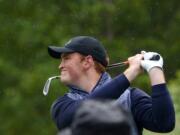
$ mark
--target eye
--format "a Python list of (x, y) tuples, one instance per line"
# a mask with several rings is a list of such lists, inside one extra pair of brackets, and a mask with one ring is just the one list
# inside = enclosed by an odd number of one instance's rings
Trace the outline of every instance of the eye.
[(69, 54), (62, 54), (62, 59), (65, 60), (71, 59), (71, 55)]
[(69, 58), (71, 57), (67, 56), (63, 58), (66, 60), (71, 59)]
[(65, 57), (64, 55), (63, 60), (69, 60), (70, 58), (70, 56), (68, 55), (66, 56)]

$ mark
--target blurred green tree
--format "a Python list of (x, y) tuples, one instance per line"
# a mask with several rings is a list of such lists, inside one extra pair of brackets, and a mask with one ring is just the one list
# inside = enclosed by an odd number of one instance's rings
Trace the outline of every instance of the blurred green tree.
[[(57, 81), (52, 83), (50, 94), (46, 98), (42, 94), (42, 90), (45, 82), (48, 77), (59, 74), (58, 67), (59, 62), (50, 58), (47, 53), (47, 45), (62, 45), (71, 37), (79, 35), (89, 35), (98, 38), (106, 47), (109, 54), (111, 63), (125, 60), (130, 56), (143, 50), (160, 52), (164, 58), (165, 64), (164, 68), (168, 81), (174, 78), (176, 71), (180, 68), (179, 54), (180, 48), (179, 44), (180, 26), (180, 5), (178, 0), (163, 0), (165, 1), (157, 0), (105, 0), (100, 1), (94, 0), (71, 0), (67, 1), (47, 0), (20, 0), (16, 1), (10, 0), (0, 0), (0, 74), (1, 78), (0, 85), (0, 104), (1, 108), (0, 115), (0, 121), (1, 125), (0, 130), (1, 135), (12, 135), (21, 134), (30, 135), (34, 134), (43, 135), (56, 134), (57, 130), (50, 117), (50, 107), (54, 99), (63, 94), (67, 89)], [(134, 82), (133, 86), (151, 89), (146, 75), (143, 75)], [(113, 77), (125, 69), (125, 67), (121, 69), (118, 68), (110, 71)], [(178, 83), (174, 83), (172, 89), (178, 88)]]

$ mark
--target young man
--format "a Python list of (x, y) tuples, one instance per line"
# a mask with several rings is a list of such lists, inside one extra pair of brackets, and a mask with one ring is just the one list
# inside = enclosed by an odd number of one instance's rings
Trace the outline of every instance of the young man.
[[(163, 64), (163, 59), (159, 54), (152, 52), (144, 52), (128, 58), (128, 62), (129, 66), (124, 72), (113, 79), (112, 80), (108, 73), (104, 71), (108, 64), (108, 58), (105, 50), (102, 44), (96, 39), (92, 37), (86, 36), (79, 36), (73, 38), (62, 47), (49, 46), (48, 51), (51, 56), (62, 60), (59, 66), (61, 78), (61, 81), (69, 87), (69, 92), (63, 96), (58, 98), (52, 105), (52, 116), (58, 128), (61, 129), (69, 126), (72, 122), (75, 113), (80, 103), (88, 99), (116, 99), (116, 103), (121, 106), (128, 110), (132, 113), (137, 128), (138, 134), (142, 134), (143, 128), (156, 132), (168, 132), (172, 131), (175, 125), (175, 114), (173, 104), (167, 88), (162, 68)], [(131, 88), (130, 83), (142, 72), (142, 68), (147, 71), (151, 82), (152, 88), (152, 95), (150, 96), (141, 90), (137, 88)], [(155, 61), (150, 59), (155, 55), (159, 56), (159, 59)]]

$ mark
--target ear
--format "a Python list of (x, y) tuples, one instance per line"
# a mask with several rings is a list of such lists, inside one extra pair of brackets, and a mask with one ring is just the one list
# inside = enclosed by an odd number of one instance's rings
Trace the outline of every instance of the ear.
[(94, 65), (94, 61), (91, 55), (89, 55), (85, 57), (83, 63), (84, 68), (87, 69), (93, 66)]

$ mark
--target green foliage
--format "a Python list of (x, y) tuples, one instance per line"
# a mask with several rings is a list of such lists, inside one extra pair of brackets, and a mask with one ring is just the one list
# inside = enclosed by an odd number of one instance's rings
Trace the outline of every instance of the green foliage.
[(180, 94), (179, 88), (180, 80), (180, 69), (176, 74), (176, 78), (171, 80), (169, 83), (170, 91), (170, 92), (173, 96), (173, 100), (175, 103), (176, 113), (177, 111), (180, 115), (180, 104), (179, 106), (180, 100), (179, 96)]
[[(1, 125), (0, 130), (0, 135), (10, 135), (23, 134), (28, 135), (37, 134), (41, 135), (56, 134), (57, 130), (50, 116), (50, 108), (52, 103), (59, 95), (63, 95), (68, 89), (57, 81), (52, 82), (52, 86), (49, 94), (46, 98), (42, 95), (42, 91), (44, 84), (48, 77), (59, 74), (58, 67), (59, 62), (49, 57), (47, 51), (47, 45), (57, 45), (62, 46), (71, 37), (79, 35), (89, 35), (100, 39), (107, 49), (110, 59), (110, 63), (112, 63), (126, 60), (128, 57), (140, 52), (141, 50), (154, 51), (160, 52), (164, 58), (165, 62), (164, 70), (171, 87), (176, 106), (178, 113), (179, 100), (174, 95), (178, 95), (178, 79), (174, 81), (175, 74), (180, 66), (179, 56), (180, 48), (179, 44), (180, 26), (180, 9), (178, 0), (166, 0), (162, 1), (158, 0), (103, 0), (99, 1), (95, 0), (71, 0), (67, 1), (47, 0), (46, 1), (40, 0), (20, 0), (16, 1), (8, 0), (0, 0), (0, 74), (1, 78), (0, 85), (0, 104), (1, 108), (0, 115), (0, 121)], [(132, 85), (136, 87), (144, 88), (150, 91), (150, 84), (146, 74), (142, 74)], [(124, 71), (125, 68), (111, 70), (110, 73), (114, 76)], [(179, 71), (176, 76), (179, 77)], [(176, 134), (180, 133), (177, 130)]]

